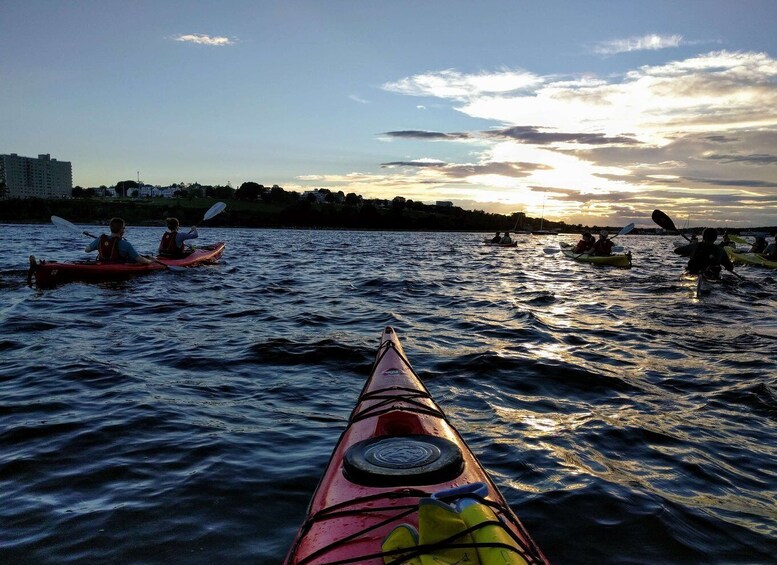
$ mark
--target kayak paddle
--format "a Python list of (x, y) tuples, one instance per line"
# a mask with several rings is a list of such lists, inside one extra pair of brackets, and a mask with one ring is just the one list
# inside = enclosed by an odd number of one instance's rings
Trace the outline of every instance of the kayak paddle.
[(222, 212), (226, 208), (226, 204), (222, 202), (217, 202), (206, 211), (203, 217), (203, 219), (193, 226), (190, 232), (198, 226), (203, 222), (208, 220), (214, 217)]
[(652, 218), (655, 223), (664, 229), (676, 232), (686, 239), (689, 242), (693, 241), (685, 235), (677, 228), (672, 220), (665, 213), (657, 209), (652, 212)]
[(51, 222), (59, 227), (62, 227), (74, 232), (96, 239), (98, 237), (86, 231), (83, 231), (74, 224), (63, 218), (53, 215), (51, 217)]

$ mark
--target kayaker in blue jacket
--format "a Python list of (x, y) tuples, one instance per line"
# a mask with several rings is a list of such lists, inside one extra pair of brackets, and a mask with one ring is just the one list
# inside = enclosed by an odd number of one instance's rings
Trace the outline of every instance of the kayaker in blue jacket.
[(113, 218), (110, 222), (111, 235), (102, 234), (84, 248), (87, 253), (98, 250), (98, 260), (105, 262), (135, 262), (145, 264), (153, 262), (139, 254), (130, 243), (123, 238), (126, 224), (124, 220), (120, 218)]
[(702, 234), (702, 241), (697, 244), (687, 264), (687, 273), (694, 275), (703, 274), (709, 278), (719, 278), (722, 267), (733, 273), (733, 264), (723, 248), (714, 243), (717, 238), (717, 230), (710, 228), (705, 228)]
[(196, 227), (192, 227), (190, 231), (186, 233), (181, 233), (178, 231), (180, 224), (178, 218), (166, 218), (168, 231), (163, 234), (158, 250), (160, 256), (166, 257), (177, 258), (184, 257), (186, 254), (184, 243), (186, 240), (198, 238), (198, 233)]

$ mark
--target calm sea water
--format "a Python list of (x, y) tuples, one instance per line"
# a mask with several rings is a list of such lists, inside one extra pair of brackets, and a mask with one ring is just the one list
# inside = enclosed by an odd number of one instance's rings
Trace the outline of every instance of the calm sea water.
[[(694, 299), (692, 284), (679, 279), (684, 260), (672, 254), (672, 238), (625, 236), (618, 239), (635, 253), (633, 269), (597, 268), (544, 253), (543, 248), (574, 237), (525, 237), (516, 250), (482, 246), (482, 234), (449, 234), (227, 229), (201, 229), (201, 242), (227, 241), (222, 263), (181, 273), (162, 272), (120, 284), (72, 284), (44, 291), (25, 285), (27, 256), (79, 260), (86, 240), (51, 226), (1, 226), (0, 233), (0, 543), (1, 563), (280, 563), (305, 514), (306, 506), (369, 370), (383, 326), (394, 325), (416, 370), (493, 477), (550, 560), (560, 563), (775, 563), (777, 541), (777, 273), (752, 267), (738, 269), (749, 281), (723, 284), (701, 300)], [(125, 236), (144, 252), (153, 249), (161, 230), (129, 227)]]

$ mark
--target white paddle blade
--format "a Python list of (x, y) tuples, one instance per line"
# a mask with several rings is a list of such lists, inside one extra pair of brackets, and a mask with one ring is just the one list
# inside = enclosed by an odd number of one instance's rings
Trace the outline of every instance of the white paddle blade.
[(51, 215), (51, 222), (56, 225), (76, 232), (82, 232), (79, 228), (72, 223), (65, 219), (54, 215)]
[(630, 223), (622, 228), (618, 233), (617, 235), (622, 235), (626, 234), (630, 232), (635, 228), (635, 224), (634, 223)]
[(226, 203), (222, 202), (217, 202), (206, 212), (203, 218), (203, 221), (209, 220), (217, 215), (223, 211), (226, 207)]

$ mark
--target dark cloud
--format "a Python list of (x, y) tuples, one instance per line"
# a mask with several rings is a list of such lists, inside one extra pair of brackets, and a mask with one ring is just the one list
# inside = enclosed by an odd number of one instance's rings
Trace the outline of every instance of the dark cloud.
[(467, 139), (471, 136), (466, 133), (450, 133), (416, 130), (401, 130), (399, 131), (395, 131), (385, 132), (383, 135), (396, 138), (409, 139), (443, 140), (452, 140)]
[(532, 144), (543, 145), (562, 142), (569, 143), (576, 143), (586, 145), (606, 145), (619, 144), (633, 145), (640, 144), (639, 140), (626, 136), (611, 136), (595, 133), (581, 133), (577, 132), (571, 133), (541, 131), (536, 126), (515, 126), (508, 128), (483, 132), (485, 136), (503, 138)]
[(448, 165), (442, 170), (447, 177), (460, 179), (478, 175), (497, 175), (515, 178), (525, 177), (538, 170), (548, 170), (553, 168), (543, 164), (536, 163), (516, 162), (493, 162), (484, 164), (466, 164)]
[[(432, 168), (438, 170), (441, 174), (450, 179), (460, 179), (480, 175), (497, 175), (515, 178), (526, 177), (534, 171), (553, 169), (549, 166), (537, 163), (521, 162), (494, 162), (482, 164), (449, 164), (441, 162), (427, 161), (394, 161), (380, 164), (384, 167)], [(427, 179), (421, 182), (437, 183), (441, 181), (433, 179)]]
[(702, 139), (713, 142), (720, 143), (728, 143), (738, 141), (738, 138), (731, 138), (724, 135), (709, 135), (702, 138)]
[(396, 167), (430, 168), (437, 168), (446, 166), (446, 163), (442, 162), (416, 161), (395, 161), (393, 162), (381, 163), (381, 167), (387, 168)]
[(777, 188), (777, 183), (764, 181), (736, 179), (732, 180), (718, 179), (709, 179), (703, 178), (685, 177), (685, 179), (692, 182), (701, 183), (714, 186), (753, 188)]
[(524, 143), (540, 145), (547, 145), (555, 143), (573, 143), (596, 146), (609, 145), (637, 145), (642, 143), (632, 137), (626, 136), (608, 136), (603, 134), (575, 132), (571, 133), (542, 131), (534, 126), (516, 126), (497, 130), (488, 130), (476, 134), (465, 132), (454, 132), (450, 133), (419, 130), (405, 130), (385, 132), (383, 135), (395, 138), (408, 139), (439, 140), (454, 140), (471, 139), (481, 136), (489, 138), (507, 139)]
[(529, 189), (533, 192), (540, 192), (544, 193), (548, 192), (552, 194), (560, 194), (564, 195), (575, 194), (579, 194), (581, 190), (575, 189), (569, 189), (557, 187), (534, 186), (530, 186)]
[(737, 162), (754, 164), (759, 165), (766, 165), (777, 164), (777, 155), (763, 154), (751, 154), (747, 155), (731, 154), (713, 154), (711, 155), (705, 155), (704, 158), (708, 160), (714, 160), (726, 163), (733, 163)]

